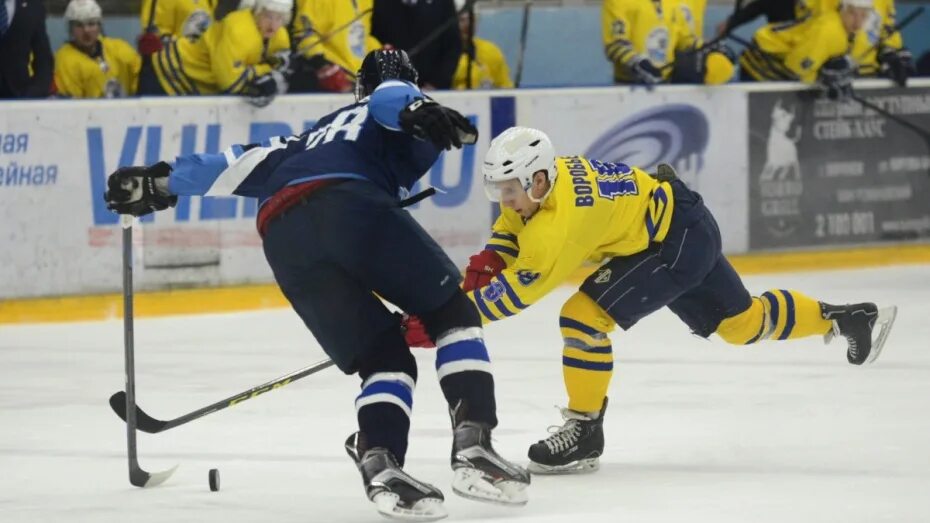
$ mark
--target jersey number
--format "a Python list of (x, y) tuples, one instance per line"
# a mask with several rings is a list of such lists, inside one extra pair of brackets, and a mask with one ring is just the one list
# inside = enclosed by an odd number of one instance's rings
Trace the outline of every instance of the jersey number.
[(308, 134), (306, 141), (306, 150), (310, 150), (321, 144), (325, 144), (331, 142), (342, 132), (342, 140), (353, 141), (357, 140), (363, 125), (368, 116), (368, 109), (367, 104), (341, 112), (328, 124)]

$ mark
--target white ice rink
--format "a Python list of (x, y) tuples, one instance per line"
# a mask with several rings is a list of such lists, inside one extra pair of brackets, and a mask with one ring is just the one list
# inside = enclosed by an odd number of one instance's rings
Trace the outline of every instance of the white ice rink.
[[(457, 499), (449, 487), (450, 430), (430, 351), (417, 351), (420, 368), (407, 470), (445, 490), (450, 521), (761, 523), (766, 522), (929, 522), (930, 510), (930, 265), (897, 268), (750, 277), (746, 283), (756, 294), (770, 288), (793, 288), (833, 303), (868, 300), (900, 306), (898, 318), (883, 355), (875, 365), (861, 368), (848, 365), (840, 343), (825, 347), (819, 339), (766, 343), (749, 348), (696, 338), (667, 310), (645, 320), (630, 332), (612, 334), (616, 363), (605, 427), (608, 442), (600, 471), (592, 476), (534, 477), (528, 506), (517, 510)], [(106, 399), (123, 385), (122, 321), (1, 327), (0, 336), (0, 522), (358, 522), (382, 520), (364, 497), (359, 475), (341, 447), (355, 425), (353, 402), (359, 383), (332, 368), (251, 401), (162, 434), (139, 436), (141, 466), (151, 471), (181, 464), (173, 478), (159, 488), (139, 490), (128, 483), (124, 424), (110, 410)], [(323, 358), (322, 352), (293, 312), (285, 310), (136, 321), (138, 401), (154, 417), (169, 419)], [(561, 419), (552, 405), (564, 405), (557, 311), (572, 289), (560, 290), (519, 316), (489, 327), (486, 333), (496, 374), (500, 423), (495, 444), (503, 455), (525, 462), (526, 448)], [(207, 470), (221, 469), (222, 491), (208, 491)]]

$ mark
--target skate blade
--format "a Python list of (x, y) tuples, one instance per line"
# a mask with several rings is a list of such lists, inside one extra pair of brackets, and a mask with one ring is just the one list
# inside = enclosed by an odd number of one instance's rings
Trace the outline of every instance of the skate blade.
[(872, 343), (871, 351), (865, 363), (870, 364), (877, 360), (881, 353), (896, 318), (897, 310), (897, 306), (892, 306), (879, 309), (876, 321), (876, 327), (878, 327), (878, 334)]
[(496, 483), (489, 481), (489, 477), (478, 469), (464, 467), (455, 469), (452, 487), (454, 492), (461, 497), (471, 500), (509, 506), (524, 506), (528, 501), (528, 495), (526, 491), (528, 484), (516, 481), (500, 481)]
[(436, 498), (425, 498), (418, 501), (411, 508), (398, 507), (399, 497), (396, 493), (386, 492), (382, 492), (375, 495), (372, 501), (377, 507), (378, 512), (383, 516), (392, 519), (420, 522), (428, 522), (440, 520), (448, 516), (443, 504), (443, 500)]
[(542, 475), (557, 475), (586, 474), (596, 472), (599, 468), (599, 458), (589, 458), (580, 460), (565, 465), (555, 466), (551, 466), (540, 464), (532, 461), (531, 460), (526, 469), (533, 474)]

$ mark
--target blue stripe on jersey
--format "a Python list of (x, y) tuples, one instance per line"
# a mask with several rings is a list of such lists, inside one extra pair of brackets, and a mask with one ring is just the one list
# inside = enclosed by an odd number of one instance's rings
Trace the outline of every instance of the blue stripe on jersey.
[(411, 390), (405, 384), (400, 381), (374, 381), (364, 388), (355, 401), (372, 395), (385, 393), (393, 395), (400, 399), (410, 408), (412, 408), (413, 399)]
[[(206, 194), (218, 178), (228, 167), (226, 156), (222, 154), (194, 154), (178, 157), (173, 166), (173, 170), (169, 178), (168, 188), (174, 195), (202, 195)], [(234, 146), (234, 151), (238, 148), (238, 155), (242, 155), (242, 147)]]
[(518, 245), (518, 240), (516, 235), (505, 233), (492, 232), (492, 238), (497, 239), (509, 241), (517, 245)]
[(790, 293), (785, 290), (778, 290), (784, 297), (786, 305), (786, 323), (782, 335), (777, 339), (782, 340), (786, 340), (790, 335), (795, 324), (795, 307), (793, 299)]
[(424, 97), (423, 93), (413, 84), (399, 80), (388, 80), (380, 84), (371, 94), (368, 105), (369, 113), (379, 124), (391, 130), (400, 131), (399, 114), (404, 108), (416, 99)]
[(499, 311), (506, 317), (513, 316), (515, 313), (509, 310), (503, 302), (502, 300), (498, 300), (493, 303)]
[(528, 305), (523, 304), (503, 274), (500, 274), (497, 278), (503, 285), (507, 295), (515, 306), (520, 310), (525, 309)]
[(603, 334), (602, 332), (571, 318), (560, 316), (559, 323), (560, 328), (568, 328), (576, 330), (591, 336), (595, 336)]
[(487, 244), (485, 247), (486, 249), (503, 253), (514, 257), (518, 257), (519, 253), (516, 249), (511, 248), (493, 244)]
[(481, 339), (475, 338), (455, 342), (438, 348), (436, 360), (435, 364), (437, 369), (446, 364), (457, 361), (468, 360), (477, 360), (491, 362), (486, 347)]
[(498, 320), (499, 318), (492, 314), (492, 313), (485, 303), (484, 300), (479, 291), (479, 289), (474, 289), (472, 293), (474, 300), (480, 311), (485, 317), (492, 321)]
[(599, 371), (613, 371), (613, 362), (591, 362), (563, 356), (563, 366), (564, 366), (586, 370)]

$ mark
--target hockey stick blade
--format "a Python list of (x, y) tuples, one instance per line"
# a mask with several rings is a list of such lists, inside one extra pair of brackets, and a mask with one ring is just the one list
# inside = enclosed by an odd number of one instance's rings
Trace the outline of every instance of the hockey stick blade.
[(157, 486), (168, 480), (177, 469), (178, 465), (175, 466), (167, 470), (153, 473), (149, 473), (138, 467), (130, 472), (130, 481), (133, 486), (144, 488), (149, 488)]
[[(136, 415), (137, 429), (147, 433), (157, 433), (163, 431), (168, 422), (157, 420), (146, 413), (139, 407), (135, 406)], [(110, 397), (109, 402), (112, 409), (124, 422), (127, 421), (126, 402), (126, 393), (123, 391), (118, 391)]]
[(877, 336), (873, 341), (871, 351), (866, 361), (867, 364), (871, 364), (879, 358), (897, 315), (897, 306), (889, 306), (879, 310), (875, 325), (879, 331)]

